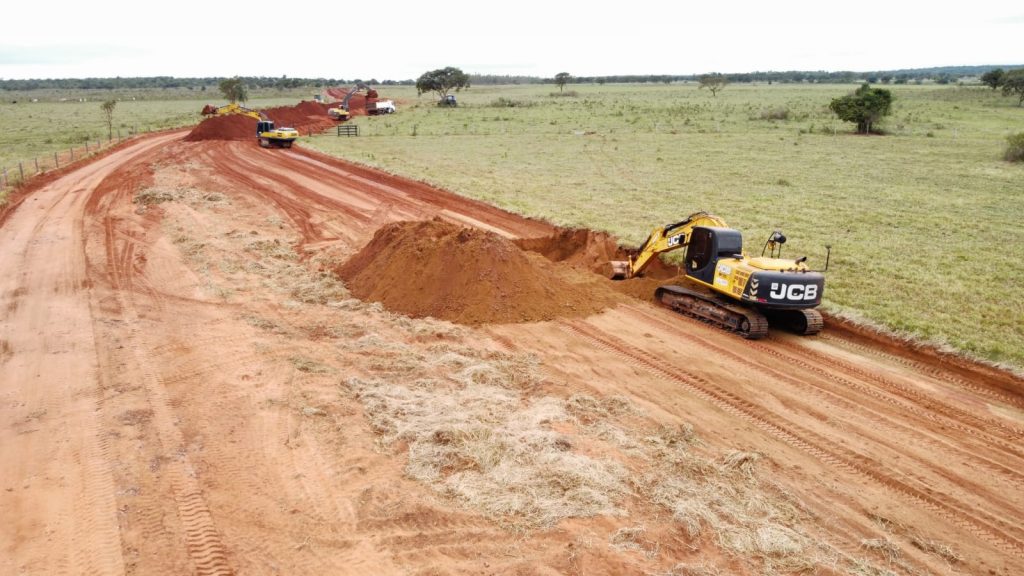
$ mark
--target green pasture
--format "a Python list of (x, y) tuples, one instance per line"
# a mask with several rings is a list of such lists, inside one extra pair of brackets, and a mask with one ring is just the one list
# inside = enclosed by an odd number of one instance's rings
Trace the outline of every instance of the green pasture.
[(459, 108), (437, 108), (431, 95), (418, 97), (412, 88), (383, 88), (382, 96), (398, 100), (398, 114), (356, 119), (362, 135), (353, 139), (326, 134), (305, 140), (306, 146), (427, 182), (530, 216), (544, 218), (561, 225), (606, 230), (635, 245), (654, 227), (675, 221), (697, 210), (712, 211), (743, 232), (748, 253), (758, 253), (771, 230), (782, 229), (789, 239), (786, 255), (807, 255), (814, 266), (824, 266), (825, 244), (833, 248), (826, 290), (826, 309), (996, 362), (1024, 367), (1024, 304), (1013, 296), (1024, 286), (1024, 166), (1002, 161), (1007, 134), (1024, 131), (1024, 108), (981, 86), (894, 86), (894, 112), (883, 124), (889, 136), (857, 136), (826, 109), (830, 100), (853, 90), (855, 85), (729, 85), (715, 97), (694, 85), (567, 85), (563, 95), (553, 86), (477, 87), (458, 93)]
[[(70, 147), (81, 148), (86, 142), (107, 141), (108, 128), (100, 105), (107, 99), (117, 99), (113, 120), (114, 136), (119, 130), (124, 137), (132, 131), (146, 132), (195, 124), (201, 119), (200, 112), (205, 103), (218, 104), (226, 103), (215, 89), (203, 91), (173, 90), (129, 90), (121, 91), (87, 90), (62, 92), (53, 90), (14, 92), (0, 92), (0, 168), (16, 169), (20, 160), (28, 172), (35, 158), (52, 158), (54, 152), (66, 152)], [(294, 104), (302, 98), (311, 99), (312, 89), (296, 89), (287, 91), (269, 90), (253, 94), (247, 105), (259, 108)]]

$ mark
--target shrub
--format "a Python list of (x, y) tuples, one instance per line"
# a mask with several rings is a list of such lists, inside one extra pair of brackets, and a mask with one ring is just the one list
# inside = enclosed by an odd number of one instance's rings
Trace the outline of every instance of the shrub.
[(1020, 162), (1024, 161), (1024, 132), (1023, 132), (1007, 136), (1008, 145), (1004, 155), (1004, 160), (1011, 162)]
[(760, 114), (760, 119), (765, 120), (787, 120), (789, 117), (789, 112), (788, 108), (782, 107), (775, 108), (762, 110)]
[(515, 108), (530, 107), (536, 104), (530, 101), (510, 99), (504, 97), (500, 97), (490, 103), (488, 107), (507, 108)]

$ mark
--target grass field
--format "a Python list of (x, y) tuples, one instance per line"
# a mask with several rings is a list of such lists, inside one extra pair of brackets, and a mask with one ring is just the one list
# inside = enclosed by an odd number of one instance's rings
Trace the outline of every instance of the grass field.
[[(196, 93), (185, 90), (147, 90), (111, 92), (100, 90), (71, 91), (63, 93), (47, 90), (23, 92), (2, 92), (0, 98), (0, 166), (12, 171), (20, 160), (28, 167), (36, 157), (52, 157), (54, 152), (65, 152), (72, 147), (80, 147), (87, 141), (107, 140), (108, 134), (106, 121), (101, 111), (102, 102), (111, 98), (119, 98), (115, 108), (113, 128), (116, 136), (118, 129), (125, 137), (131, 131), (145, 132), (194, 124), (201, 119), (200, 111), (205, 103), (224, 104), (217, 90)], [(301, 98), (310, 98), (310, 89), (283, 91), (272, 90), (254, 93), (248, 105), (259, 108), (294, 104)]]
[(858, 137), (826, 109), (830, 99), (853, 90), (854, 86), (731, 85), (714, 97), (692, 85), (567, 86), (567, 97), (550, 86), (478, 87), (459, 93), (460, 108), (440, 109), (408, 88), (387, 88), (381, 95), (399, 100), (397, 115), (359, 119), (361, 138), (314, 137), (306, 144), (326, 152), (425, 181), (522, 213), (562, 224), (610, 231), (629, 243), (639, 244), (651, 229), (703, 209), (718, 214), (744, 233), (747, 251), (757, 253), (770, 232), (779, 227), (788, 235), (787, 255), (809, 255), (812, 265), (823, 266), (826, 243), (834, 248), (826, 289), (826, 309), (995, 362), (1024, 367), (1024, 305), (1011, 294), (1024, 283), (1024, 231), (1024, 167), (1002, 161), (1007, 135), (1024, 130), (1024, 111), (1013, 101), (980, 87), (894, 86), (895, 110), (884, 124), (889, 136)]

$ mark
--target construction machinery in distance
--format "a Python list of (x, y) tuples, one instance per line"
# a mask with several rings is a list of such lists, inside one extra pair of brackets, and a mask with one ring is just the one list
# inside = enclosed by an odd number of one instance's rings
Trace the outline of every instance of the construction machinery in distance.
[(811, 270), (806, 263), (806, 257), (787, 259), (781, 257), (782, 246), (786, 240), (780, 231), (774, 231), (765, 244), (760, 257), (749, 257), (743, 253), (741, 232), (727, 226), (721, 218), (704, 212), (697, 212), (679, 222), (656, 228), (629, 260), (612, 262), (612, 279), (625, 279), (641, 276), (656, 257), (663, 253), (685, 248), (684, 269), (685, 285), (664, 285), (656, 289), (655, 300), (668, 308), (712, 323), (750, 339), (759, 339), (768, 335), (769, 321), (799, 334), (810, 335), (818, 333), (823, 327), (822, 315), (815, 308), (821, 303), (824, 287), (824, 271)]
[(241, 106), (236, 101), (219, 107), (207, 105), (202, 110), (202, 115), (210, 115), (221, 116), (233, 114), (239, 114), (251, 117), (257, 120), (256, 135), (259, 146), (266, 148), (277, 147), (290, 148), (298, 136), (297, 130), (289, 127), (275, 127), (274, 122), (261, 112)]
[(397, 110), (393, 100), (379, 100), (379, 95), (377, 91), (366, 84), (358, 81), (356, 85), (342, 95), (339, 89), (328, 89), (328, 94), (341, 99), (340, 104), (336, 107), (328, 109), (328, 115), (332, 118), (343, 122), (351, 118), (349, 103), (353, 96), (361, 90), (365, 91), (365, 110), (368, 115), (390, 114)]

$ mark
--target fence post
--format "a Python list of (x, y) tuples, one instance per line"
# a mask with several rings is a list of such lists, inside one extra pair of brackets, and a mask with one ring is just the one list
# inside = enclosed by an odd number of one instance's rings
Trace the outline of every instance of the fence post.
[(6, 187), (9, 185), (9, 181), (6, 167), (3, 168), (3, 173), (4, 187)]
[(40, 171), (38, 159), (38, 157), (37, 157), (35, 158), (34, 158), (36, 173), (38, 174)]
[(18, 166), (19, 166), (20, 180), (22, 182), (24, 182), (24, 172), (23, 168), (22, 163), (23, 162), (19, 161)]
[(74, 160), (74, 151), (72, 146), (70, 149), (70, 158), (73, 163)]
[(58, 152), (54, 151), (55, 168), (59, 168), (59, 156)]
[(85, 149), (87, 155), (89, 151), (89, 143), (87, 139), (85, 142)]

